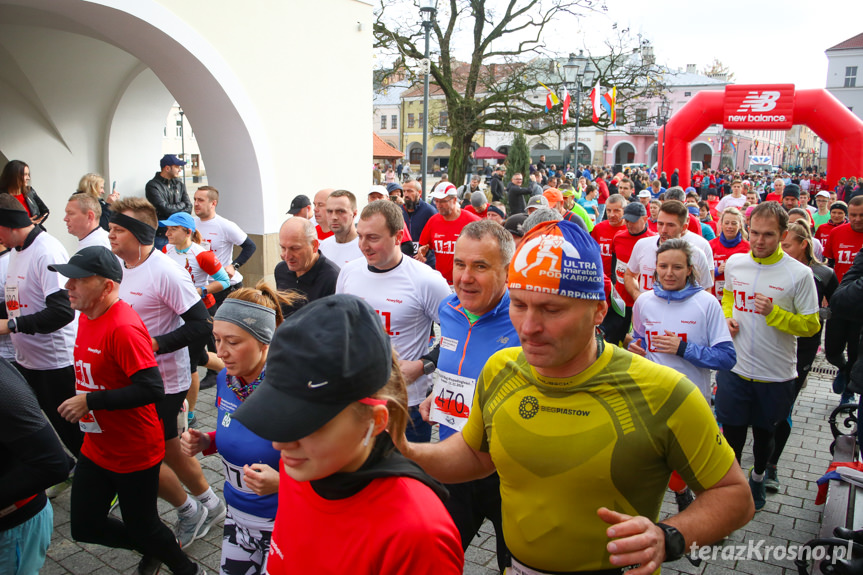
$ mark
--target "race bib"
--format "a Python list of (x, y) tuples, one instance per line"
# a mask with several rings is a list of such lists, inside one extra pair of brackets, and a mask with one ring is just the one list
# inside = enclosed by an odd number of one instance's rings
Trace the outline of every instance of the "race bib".
[(14, 319), (21, 316), (20, 307), (18, 287), (17, 285), (6, 285), (5, 292), (5, 302), (9, 319)]
[(244, 474), (243, 466), (238, 466), (228, 462), (221, 458), (224, 466), (226, 482), (227, 482), (236, 489), (245, 493), (254, 494), (254, 491), (246, 485), (243, 478)]
[(79, 427), (83, 433), (102, 433), (101, 427), (95, 417), (94, 413), (91, 411), (79, 420)]
[(468, 418), (473, 399), (477, 380), (444, 372), (438, 370), (433, 389), (433, 400), (430, 412), (430, 419), (434, 422), (442, 424), (459, 431), (463, 428)]
[(716, 280), (714, 284), (716, 294), (719, 299), (721, 299), (723, 295), (724, 281), (725, 280)]

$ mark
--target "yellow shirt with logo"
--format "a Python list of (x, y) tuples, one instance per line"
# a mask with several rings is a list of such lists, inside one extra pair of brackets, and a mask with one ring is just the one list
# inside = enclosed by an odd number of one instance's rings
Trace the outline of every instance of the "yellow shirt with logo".
[(676, 470), (696, 493), (714, 486), (731, 468), (735, 456), (718, 429), (708, 404), (695, 386), (679, 373), (609, 344), (590, 368), (573, 378), (557, 379), (541, 377), (527, 362), (520, 347), (502, 350), (491, 356), (478, 381), (473, 407), (462, 435), (469, 446), (491, 455), (500, 477), (504, 534), (508, 547), (519, 561), (538, 570), (555, 571), (610, 569), (605, 523), (595, 514), (599, 507), (657, 520), (671, 471)]

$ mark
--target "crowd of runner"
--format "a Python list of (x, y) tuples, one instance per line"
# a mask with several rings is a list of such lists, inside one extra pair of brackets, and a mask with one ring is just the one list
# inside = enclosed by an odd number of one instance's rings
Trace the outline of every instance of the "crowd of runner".
[[(102, 176), (87, 173), (64, 207), (66, 231), (79, 241), (73, 257), (45, 227), (51, 210), (30, 185), (29, 165), (13, 159), (0, 174), (0, 270), (6, 304), (0, 313), (0, 388), (4, 392), (0, 516), (0, 573), (35, 573), (43, 564), (53, 529), (50, 499), (71, 486), (71, 534), (74, 540), (140, 552), (138, 573), (157, 573), (163, 564), (177, 575), (204, 573), (182, 550), (222, 524), (221, 573), (462, 573), (465, 551), (486, 518), (494, 525), (499, 570), (513, 574), (573, 573), (646, 574), (745, 525), (780, 487), (783, 449), (790, 433), (794, 403), (820, 350), (839, 369), (833, 387), (842, 403), (853, 403), (863, 388), (860, 297), (863, 286), (863, 189), (853, 176), (829, 188), (825, 174), (811, 168), (776, 174), (697, 170), (684, 188), (678, 172), (545, 165), (544, 156), (524, 174), (507, 174), (504, 164), (471, 176), (459, 187), (444, 178), (423, 199), (421, 186), (402, 165), (383, 167), (364, 199), (347, 190), (326, 189), (295, 197), (277, 236), (281, 255), (270, 284), (244, 285), (240, 269), (257, 250), (254, 241), (236, 224), (218, 213), (219, 191), (211, 185), (186, 192), (180, 158), (166, 154), (142, 197), (106, 192)], [(200, 389), (216, 387), (217, 429), (203, 429), (194, 415)], [(218, 456), (224, 468), (223, 502), (201, 473), (200, 456)], [(679, 512), (657, 524), (665, 490), (674, 491)], [(177, 510), (172, 530), (158, 517), (158, 497)], [(739, 464), (750, 427), (754, 464), (745, 474)]]

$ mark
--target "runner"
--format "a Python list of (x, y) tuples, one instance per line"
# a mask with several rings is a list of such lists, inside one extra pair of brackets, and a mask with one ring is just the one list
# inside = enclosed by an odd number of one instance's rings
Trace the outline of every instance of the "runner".
[[(151, 336), (153, 349), (165, 389), (165, 398), (155, 406), (164, 427), (165, 445), (165, 459), (160, 474), (160, 495), (175, 507), (178, 513), (176, 532), (182, 548), (188, 547), (195, 538), (202, 537), (212, 525), (224, 517), (225, 507), (209, 486), (196, 459), (182, 455), (177, 428), (178, 417), (191, 382), (191, 372), (187, 347), (205, 341), (211, 330), (211, 319), (188, 274), (153, 245), (157, 223), (155, 208), (143, 198), (127, 197), (115, 202), (112, 209), (109, 237), (113, 252), (124, 261), (125, 268), (119, 296), (132, 306), (140, 316)], [(195, 498), (188, 495), (182, 485), (188, 486)]]
[(608, 218), (596, 224), (590, 234), (600, 247), (604, 273), (610, 277), (614, 276), (615, 271), (612, 265), (612, 243), (615, 236), (618, 232), (625, 231), (624, 218), (624, 208), (628, 203), (622, 195), (616, 194), (609, 196), (605, 206), (605, 212)]
[(711, 292), (721, 301), (725, 282), (724, 270), (727, 260), (730, 256), (739, 253), (748, 253), (750, 248), (748, 239), (748, 234), (743, 225), (743, 216), (738, 209), (732, 207), (724, 210), (720, 217), (720, 228), (718, 237), (710, 242), (714, 257), (714, 285)]
[[(500, 475), (503, 523), (506, 542), (513, 555), (513, 573), (545, 573), (601, 570), (605, 573), (622, 573), (622, 566), (638, 563), (642, 566), (626, 573), (641, 575), (655, 572), (663, 562), (680, 558), (690, 545), (715, 541), (748, 521), (753, 512), (742, 473), (721, 436), (706, 402), (693, 384), (674, 371), (605, 343), (595, 335), (606, 309), (599, 250), (586, 232), (569, 222), (559, 221), (536, 227), (528, 233), (509, 266), (510, 316), (522, 345), (495, 353), (482, 371), (468, 421), (462, 432), (436, 445), (399, 442), (399, 450), (443, 482), (460, 482), (486, 476), (496, 469)], [(675, 468), (700, 496), (682, 513), (655, 525), (670, 474)], [(538, 246), (548, 239), (560, 244), (556, 267), (549, 267), (550, 259), (524, 273), (539, 257)], [(647, 396), (658, 399), (649, 409), (643, 402)], [(618, 465), (615, 458), (625, 453), (626, 464)], [(633, 469), (638, 469), (637, 481), (633, 482)]]
[[(165, 453), (163, 434), (154, 403), (164, 398), (163, 383), (152, 351), (151, 338), (139, 316), (119, 296), (123, 272), (116, 256), (101, 245), (80, 250), (67, 262), (48, 267), (68, 278), (66, 284), (73, 309), (80, 312), (75, 349), (76, 394), (59, 405), (58, 413), (69, 422), (78, 424), (85, 435), (73, 484), (71, 504), (71, 533), (74, 540), (115, 548), (134, 549), (143, 555), (138, 572), (154, 572), (163, 561), (177, 575), (204, 573), (203, 569), (185, 556), (170, 529), (160, 521), (157, 506), (160, 466)], [(115, 493), (123, 516), (122, 521), (108, 515)]]
[(787, 229), (787, 213), (777, 202), (767, 201), (753, 208), (750, 226), (750, 254), (735, 254), (727, 260), (725, 270), (725, 286), (722, 302), (723, 311), (735, 344), (738, 360), (733, 370), (717, 372), (716, 417), (723, 426), (723, 432), (740, 462), (749, 426), (753, 428), (754, 467), (750, 471), (749, 484), (757, 512), (767, 504), (764, 477), (777, 425), (786, 418), (792, 406), (796, 371), (797, 337), (810, 337), (820, 329), (816, 288), (809, 268), (784, 253), (779, 245)]
[(440, 182), (430, 196), (434, 201), (438, 213), (430, 217), (419, 237), (419, 249), (416, 259), (423, 262), (430, 252), (435, 253), (435, 268), (446, 279), (447, 283), (452, 284), (452, 276), (453, 256), (455, 243), (461, 231), (468, 223), (479, 220), (477, 216), (461, 209), (458, 204), (456, 187), (448, 182)]
[(204, 455), (219, 454), (225, 469), (224, 494), (228, 509), (224, 524), (220, 572), (224, 575), (236, 573), (259, 575), (263, 573), (278, 502), (279, 455), (270, 442), (255, 435), (232, 417), (236, 410), (257, 388), (265, 378), (267, 354), (274, 332), (283, 320), (281, 305), (290, 306), (300, 295), (286, 296), (275, 291), (262, 280), (256, 287), (237, 290), (225, 301), (216, 314), (213, 328), (219, 356), (226, 366), (218, 375), (216, 402), (218, 409), (216, 430), (207, 434), (191, 428), (183, 434), (181, 441), (184, 454), (191, 457), (203, 451)]
[(388, 338), (374, 309), (357, 297), (339, 294), (315, 301), (299, 310), (276, 332), (268, 360), (266, 381), (236, 410), (234, 418), (261, 437), (273, 441), (273, 447), (281, 451), (278, 509), (267, 566), (269, 575), (304, 573), (350, 573), (354, 575), (393, 575), (403, 573), (422, 575), (461, 575), (464, 565), (458, 532), (440, 501), (444, 489), (394, 450), (388, 433), (401, 438), (407, 425), (406, 388)]

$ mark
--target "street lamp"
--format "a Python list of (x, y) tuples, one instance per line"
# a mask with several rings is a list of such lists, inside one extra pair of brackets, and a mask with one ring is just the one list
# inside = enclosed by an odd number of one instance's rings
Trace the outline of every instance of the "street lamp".
[(581, 49), (577, 57), (574, 53), (569, 53), (569, 58), (563, 67), (565, 84), (568, 91), (574, 91), (576, 95), (575, 118), (575, 152), (574, 167), (577, 171), (579, 160), (579, 139), (578, 141), (580, 119), (581, 101), (581, 94), (586, 85), (588, 88), (592, 83), (594, 78), (595, 72), (590, 65), (588, 58), (583, 53)]
[(667, 98), (663, 95), (661, 102), (658, 109), (657, 119), (663, 128), (663, 141), (661, 163), (659, 171), (660, 175), (665, 169), (664, 163), (665, 147), (665, 137), (666, 131), (665, 127), (671, 115), (671, 106)]
[[(180, 123), (181, 149), (181, 159), (185, 162), (185, 147), (184, 124), (184, 112), (182, 108), (179, 109)], [(186, 170), (184, 165), (183, 170), (183, 181), (184, 187), (186, 182)]]
[(430, 44), (430, 32), (434, 23), (434, 19), (437, 9), (437, 0), (420, 0), (420, 9), (422, 17), (422, 24), (425, 34), (425, 46), (423, 66), (424, 76), (423, 123), (422, 158), (421, 175), (422, 173), (422, 199), (426, 200), (428, 153), (428, 124), (429, 118), (428, 114), (429, 102)]

